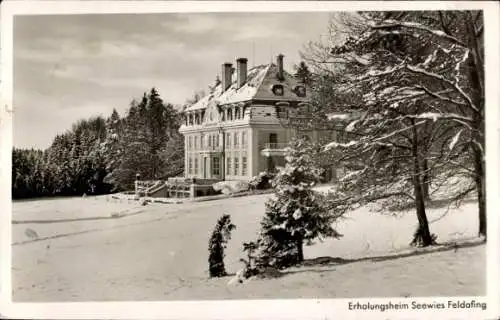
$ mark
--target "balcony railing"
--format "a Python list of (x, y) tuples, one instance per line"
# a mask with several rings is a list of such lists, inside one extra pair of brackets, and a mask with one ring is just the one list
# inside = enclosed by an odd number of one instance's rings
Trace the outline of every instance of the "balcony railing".
[(288, 143), (279, 143), (273, 142), (271, 143), (265, 143), (263, 149), (277, 150), (281, 150), (286, 148), (288, 145)]

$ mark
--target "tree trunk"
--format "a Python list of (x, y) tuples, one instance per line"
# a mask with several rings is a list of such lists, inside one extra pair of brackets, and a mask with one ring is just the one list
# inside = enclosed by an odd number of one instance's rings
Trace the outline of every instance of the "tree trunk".
[(297, 262), (300, 263), (304, 261), (303, 248), (303, 239), (302, 237), (298, 237), (296, 240), (297, 252)]
[(476, 36), (474, 22), (471, 13), (467, 13), (464, 22), (467, 27), (468, 35), (468, 45), (472, 54), (472, 59), (469, 60), (469, 76), (471, 83), (471, 93), (473, 102), (479, 111), (473, 111), (473, 117), (476, 131), (473, 132), (473, 138), (476, 144), (471, 147), (473, 155), (475, 175), (475, 180), (478, 196), (478, 203), (479, 235), (486, 238), (487, 234), (487, 220), (485, 204), (486, 199), (485, 178), (485, 164), (483, 158), (485, 150), (484, 136), (485, 132), (484, 121), (484, 61), (480, 47), (480, 39)]
[(416, 211), (419, 225), (414, 235), (414, 237), (411, 243), (412, 245), (421, 246), (423, 247), (435, 244), (434, 238), (431, 234), (429, 229), (428, 220), (426, 215), (424, 199), (421, 184), (419, 183), (418, 178), (414, 178), (415, 201), (416, 207)]
[(477, 190), (478, 198), (479, 220), (479, 236), (487, 237), (487, 227), (486, 206), (485, 183), (484, 179), (485, 175), (484, 168), (484, 164), (482, 158), (482, 153), (476, 150), (474, 153), (474, 157), (475, 177), (475, 182)]
[(428, 220), (426, 215), (424, 195), (421, 178), (420, 161), (418, 151), (418, 140), (417, 129), (414, 121), (412, 121), (413, 129), (412, 149), (413, 159), (413, 182), (416, 210), (418, 221), (418, 227), (410, 244), (423, 247), (435, 244), (434, 238), (431, 234), (429, 229)]
[(430, 175), (428, 165), (428, 161), (429, 160), (425, 159), (423, 161), (423, 177), (422, 186), (423, 196), (425, 201), (429, 201), (430, 199)]

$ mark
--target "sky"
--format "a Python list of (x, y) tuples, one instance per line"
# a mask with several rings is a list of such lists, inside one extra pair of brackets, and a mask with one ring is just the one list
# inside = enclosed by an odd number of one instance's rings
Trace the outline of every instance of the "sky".
[(223, 62), (234, 62), (239, 56), (248, 58), (249, 67), (274, 61), (278, 53), (284, 54), (285, 69), (291, 71), (294, 64), (300, 63), (299, 51), (310, 41), (316, 41), (328, 31), (329, 14), (325, 12), (299, 13), (197, 13), (68, 15), (15, 16), (14, 21), (14, 87), (13, 104), (14, 146), (24, 148), (47, 148), (56, 134), (67, 130), (79, 119), (97, 115), (108, 117), (114, 107), (123, 116), (133, 98), (139, 98), (152, 87), (156, 87), (165, 101), (175, 104), (182, 104), (198, 90), (207, 90), (208, 86), (213, 84)]

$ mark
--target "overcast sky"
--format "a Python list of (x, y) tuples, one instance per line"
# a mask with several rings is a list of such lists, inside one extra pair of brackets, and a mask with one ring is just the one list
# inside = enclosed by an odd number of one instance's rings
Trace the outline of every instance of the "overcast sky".
[(140, 98), (142, 93), (155, 85), (165, 101), (180, 105), (197, 90), (204, 89), (213, 83), (223, 61), (234, 62), (237, 57), (248, 57), (250, 66), (269, 62), (279, 53), (285, 54), (285, 68), (289, 69), (299, 61), (299, 51), (309, 40), (317, 40), (327, 32), (329, 13), (277, 13), (255, 14), (250, 13), (184, 14), (88, 15), (19, 16), (14, 19), (14, 146), (44, 148), (49, 146), (55, 134), (65, 131), (78, 119), (96, 115), (108, 116), (114, 107), (123, 115), (133, 98)]

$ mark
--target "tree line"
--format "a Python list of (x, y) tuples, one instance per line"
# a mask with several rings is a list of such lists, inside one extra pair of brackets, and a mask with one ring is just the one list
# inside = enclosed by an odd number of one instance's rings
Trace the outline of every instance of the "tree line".
[(98, 116), (80, 120), (64, 133), (56, 135), (49, 147), (44, 150), (14, 148), (12, 152), (12, 198), (21, 198), (62, 195), (100, 194), (132, 189), (137, 173), (144, 179), (161, 179), (181, 174), (184, 169), (184, 141), (178, 130), (181, 123), (180, 113), (169, 103), (164, 102), (156, 89), (153, 88), (139, 100), (133, 99), (126, 113), (123, 117), (114, 109), (109, 117)]

